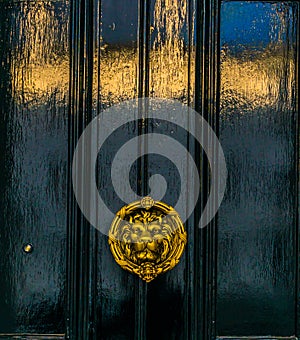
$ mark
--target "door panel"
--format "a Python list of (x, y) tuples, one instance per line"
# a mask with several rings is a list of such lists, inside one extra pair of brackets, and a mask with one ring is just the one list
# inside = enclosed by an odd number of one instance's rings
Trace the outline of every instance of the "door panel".
[[(1, 273), (0, 284), (0, 333), (65, 333), (66, 267), (65, 263), (66, 247), (66, 181), (68, 134), (67, 125), (69, 65), (68, 60), (68, 34), (69, 4), (64, 1), (25, 1), (19, 2), (1, 1), (0, 6), (1, 23), (0, 28), (0, 56), (1, 72), (0, 76), (1, 110), (0, 119), (1, 151), (0, 155), (1, 173), (1, 194), (0, 269)], [(26, 244), (28, 252), (23, 251)], [(29, 244), (33, 247), (31, 252)]]
[(220, 138), (225, 154), (229, 174), (226, 195), (219, 211), (218, 226), (218, 234), (217, 329), (218, 335), (265, 335), (290, 336), (296, 334), (297, 266), (297, 171), (298, 119), (296, 89), (297, 80), (296, 65), (297, 60), (296, 49), (298, 3), (223, 2), (221, 9), (221, 87)]

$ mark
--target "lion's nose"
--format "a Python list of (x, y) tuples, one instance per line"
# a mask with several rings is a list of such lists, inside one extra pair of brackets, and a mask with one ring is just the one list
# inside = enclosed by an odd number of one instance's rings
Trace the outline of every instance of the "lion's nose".
[(152, 240), (151, 234), (147, 231), (144, 231), (141, 236), (140, 239), (142, 242), (151, 242)]

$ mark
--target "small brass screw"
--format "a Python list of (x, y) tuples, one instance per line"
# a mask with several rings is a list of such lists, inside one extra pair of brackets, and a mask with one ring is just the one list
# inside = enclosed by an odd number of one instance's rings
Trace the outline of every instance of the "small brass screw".
[(24, 252), (28, 254), (33, 252), (33, 245), (30, 243), (29, 243), (23, 246), (23, 248)]

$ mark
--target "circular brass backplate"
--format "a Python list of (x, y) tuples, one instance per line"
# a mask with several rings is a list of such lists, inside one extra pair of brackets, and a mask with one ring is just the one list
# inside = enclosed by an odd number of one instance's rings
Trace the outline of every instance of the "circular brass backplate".
[(182, 222), (179, 215), (171, 206), (159, 201), (155, 201), (150, 197), (145, 197), (140, 201), (136, 201), (123, 207), (116, 215), (111, 225), (109, 236), (109, 242), (110, 248), (115, 260), (123, 269), (136, 274), (145, 281), (149, 282), (159, 275), (173, 268), (179, 261), (187, 241), (187, 236)]

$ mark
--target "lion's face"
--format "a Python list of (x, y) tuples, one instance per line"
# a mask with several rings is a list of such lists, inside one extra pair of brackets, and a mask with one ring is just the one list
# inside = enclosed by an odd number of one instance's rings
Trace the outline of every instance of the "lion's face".
[(170, 226), (168, 224), (164, 223), (162, 219), (158, 219), (150, 222), (137, 218), (130, 223), (129, 223), (123, 228), (122, 239), (122, 247), (127, 257), (135, 263), (139, 264), (143, 262), (156, 262), (165, 259), (171, 248), (171, 239), (172, 235)]

